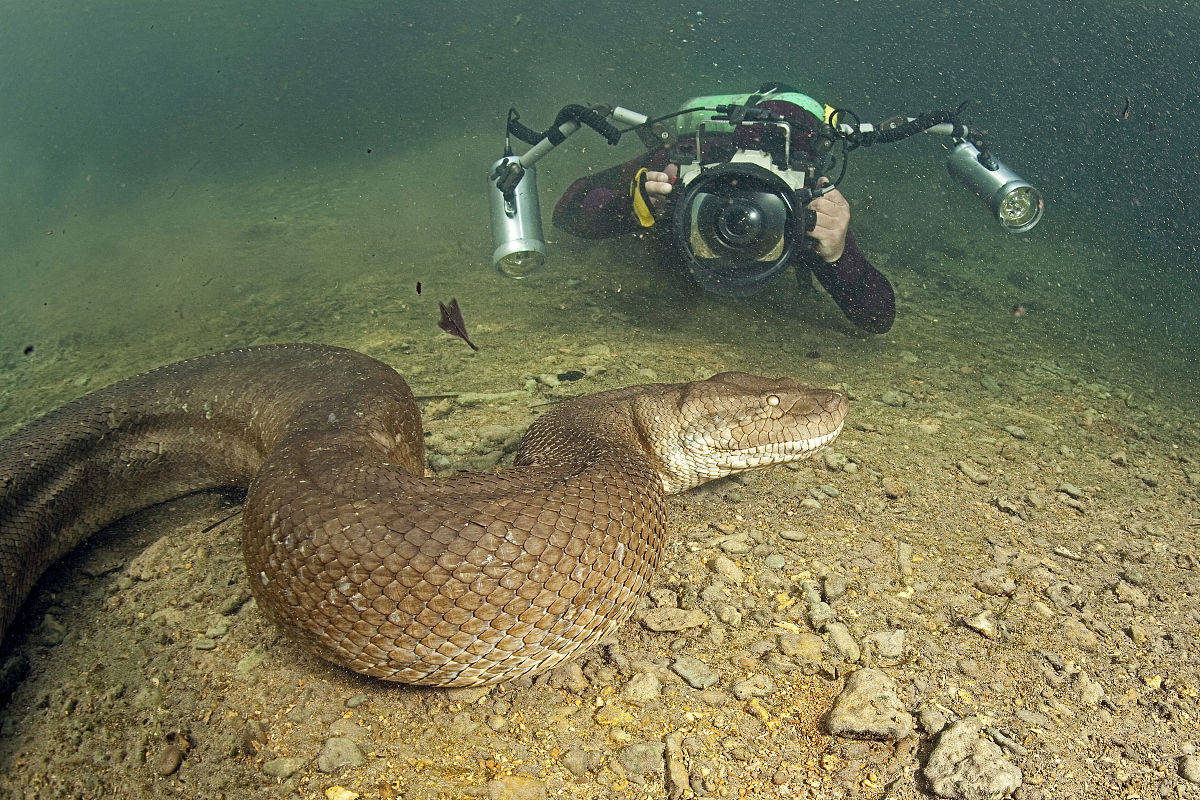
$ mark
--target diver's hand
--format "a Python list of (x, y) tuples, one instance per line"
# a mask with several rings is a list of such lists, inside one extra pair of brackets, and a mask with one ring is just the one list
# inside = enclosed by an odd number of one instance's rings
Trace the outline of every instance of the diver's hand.
[(656, 210), (660, 209), (665, 202), (667, 196), (672, 190), (674, 181), (678, 174), (678, 166), (674, 164), (668, 164), (663, 172), (647, 171), (646, 176), (646, 181), (645, 185), (646, 193), (651, 204)]
[[(840, 258), (844, 250), (850, 215), (849, 204), (839, 190), (834, 189), (826, 194), (811, 201), (807, 207), (816, 214), (815, 227), (808, 233), (814, 241), (814, 249), (826, 263), (832, 263)], [(818, 186), (829, 185), (829, 180), (823, 177), (818, 180)]]

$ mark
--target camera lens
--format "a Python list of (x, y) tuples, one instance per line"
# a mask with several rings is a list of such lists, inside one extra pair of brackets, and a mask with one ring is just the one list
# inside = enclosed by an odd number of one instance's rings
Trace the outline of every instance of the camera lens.
[(752, 245), (762, 233), (763, 217), (762, 210), (740, 199), (731, 201), (718, 212), (715, 227), (718, 237), (729, 247), (746, 247)]

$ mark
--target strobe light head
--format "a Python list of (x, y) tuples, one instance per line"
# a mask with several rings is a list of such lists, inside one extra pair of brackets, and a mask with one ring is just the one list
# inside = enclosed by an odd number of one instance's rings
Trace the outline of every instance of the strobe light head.
[(1040, 221), (1044, 210), (1044, 202), (1040, 192), (1011, 169), (988, 154), (983, 154), (971, 141), (961, 140), (952, 148), (947, 160), (947, 167), (950, 174), (958, 183), (976, 194), (988, 207), (1004, 229), (1014, 233), (1028, 231)]

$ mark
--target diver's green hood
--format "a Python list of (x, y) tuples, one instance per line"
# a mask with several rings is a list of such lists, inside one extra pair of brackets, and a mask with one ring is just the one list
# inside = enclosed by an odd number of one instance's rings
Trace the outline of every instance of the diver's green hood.
[[(706, 110), (693, 112), (676, 117), (677, 132), (681, 135), (693, 134), (702, 122), (706, 124), (706, 130), (714, 132), (723, 131), (728, 132), (733, 130), (728, 122), (713, 122), (712, 118), (716, 112)], [(813, 114), (819, 120), (825, 120), (826, 109), (822, 104), (809, 96), (796, 92), (775, 92), (762, 96), (762, 99), (776, 100), (790, 102)], [(699, 107), (710, 107), (729, 104), (743, 104), (751, 98), (762, 93), (735, 94), (699, 96), (689, 100), (681, 106), (681, 110)]]

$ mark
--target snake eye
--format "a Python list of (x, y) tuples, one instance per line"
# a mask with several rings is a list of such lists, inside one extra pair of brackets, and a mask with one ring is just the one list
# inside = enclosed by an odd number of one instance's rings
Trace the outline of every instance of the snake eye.
[(780, 398), (776, 395), (772, 394), (767, 396), (766, 401), (768, 405), (772, 406), (776, 406), (780, 403)]

